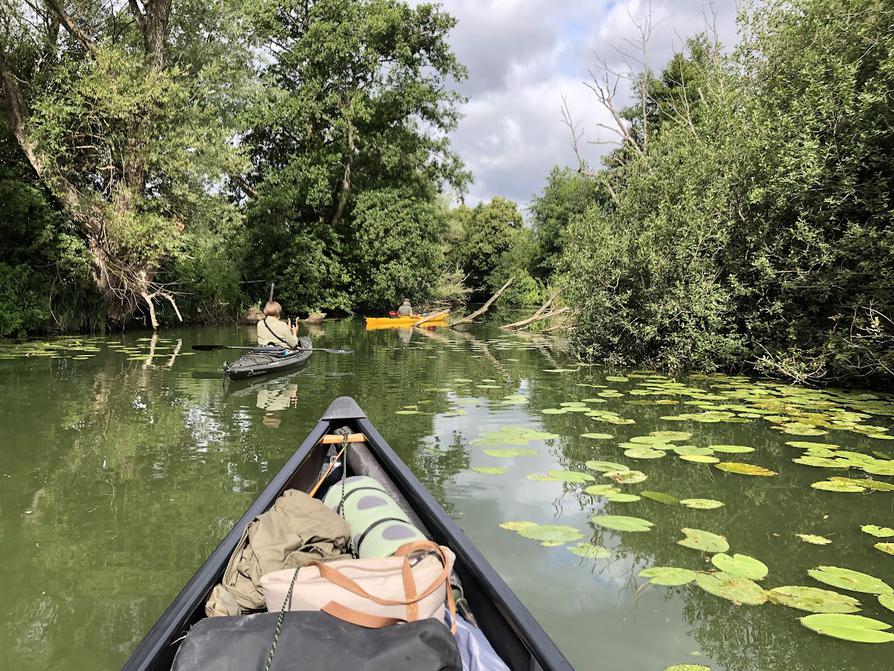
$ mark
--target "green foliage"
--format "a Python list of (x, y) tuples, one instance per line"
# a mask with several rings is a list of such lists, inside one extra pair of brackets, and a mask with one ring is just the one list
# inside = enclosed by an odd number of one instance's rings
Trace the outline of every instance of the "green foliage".
[(443, 261), (439, 240), (443, 219), (432, 202), (395, 189), (382, 189), (365, 192), (358, 196), (353, 212), (355, 261), (354, 300), (359, 304), (375, 310), (386, 311), (399, 304), (403, 297), (412, 297), (415, 302), (422, 303), (430, 299), (438, 276), (433, 270), (442, 267)]
[(596, 180), (569, 170), (556, 167), (550, 172), (542, 194), (534, 199), (530, 208), (534, 233), (537, 244), (533, 261), (533, 272), (537, 278), (546, 281), (553, 277), (557, 269), (557, 264), (564, 248), (564, 237), (571, 221), (580, 218), (595, 203), (607, 200), (603, 186)]
[(504, 198), (495, 197), (488, 203), (481, 203), (472, 208), (462, 205), (450, 213), (452, 221), (448, 228), (458, 240), (448, 253), (448, 259), (462, 268), (474, 299), (484, 300), (497, 290), (511, 277), (515, 277), (514, 284), (501, 300), (502, 304), (527, 305), (538, 301), (543, 293), (540, 285), (531, 275), (530, 271), (537, 248), (532, 232), (524, 226), (522, 217), (515, 203)]
[(18, 159), (4, 127), (0, 124), (0, 240), (0, 249), (4, 250), (0, 268), (0, 337), (22, 336), (30, 332), (42, 332), (56, 328), (65, 329), (93, 327), (96, 317), (97, 297), (91, 289), (88, 255), (84, 241), (51, 204), (44, 190), (27, 177), (27, 171)]
[(459, 96), (449, 88), (448, 81), (466, 76), (445, 40), (455, 20), (433, 5), (409, 6), (395, 0), (318, 0), (309, 3), (296, 1), (259, 4), (258, 22), (265, 39), (276, 46), (275, 58), (264, 74), (268, 86), (266, 99), (248, 114), (256, 195), (247, 212), (247, 242), (253, 257), (247, 261), (246, 277), (275, 280), (285, 289), (282, 297), (292, 311), (317, 306), (330, 310), (383, 309), (406, 291), (415, 302), (426, 299), (444, 267), (434, 241), (441, 231), (441, 220), (432, 206), (436, 192), (445, 182), (461, 190), (468, 178), (444, 135), (456, 125)]
[[(631, 125), (636, 148), (629, 144), (607, 157), (601, 179), (614, 193), (608, 204), (595, 197), (583, 215), (570, 220), (561, 268), (566, 300), (579, 310), (575, 340), (585, 355), (618, 363), (650, 363), (669, 368), (729, 369), (751, 364), (761, 372), (814, 381), (871, 377), (890, 380), (894, 364), (894, 227), (890, 218), (894, 175), (891, 91), (894, 87), (894, 7), (884, 1), (799, 0), (793, 3), (772, 2), (745, 18), (743, 44), (728, 58), (715, 53), (701, 38), (690, 41), (687, 55), (676, 56), (661, 75), (646, 81), (647, 115)], [(570, 198), (569, 212), (581, 207)], [(625, 112), (630, 119), (639, 106)]]

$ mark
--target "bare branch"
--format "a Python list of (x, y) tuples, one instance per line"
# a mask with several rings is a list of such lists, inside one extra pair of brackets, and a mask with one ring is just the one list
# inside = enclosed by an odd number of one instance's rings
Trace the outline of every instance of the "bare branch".
[(91, 55), (96, 56), (97, 52), (96, 46), (92, 38), (80, 28), (74, 19), (65, 10), (60, 0), (46, 0), (47, 4), (56, 15), (61, 23), (66, 29), (68, 33), (84, 46)]
[(597, 175), (594, 171), (590, 170), (580, 151), (579, 142), (584, 137), (584, 130), (578, 130), (577, 125), (573, 118), (566, 97), (563, 93), (562, 98), (562, 114), (563, 124), (567, 126), (571, 134), (572, 149), (578, 162), (578, 173), (592, 177)]

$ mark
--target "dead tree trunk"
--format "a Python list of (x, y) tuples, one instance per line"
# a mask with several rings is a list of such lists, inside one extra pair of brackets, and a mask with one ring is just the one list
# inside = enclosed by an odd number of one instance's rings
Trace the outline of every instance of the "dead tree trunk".
[(483, 306), (469, 315), (449, 324), (450, 328), (463, 324), (471, 323), (478, 317), (487, 312), (493, 303), (501, 296), (503, 292), (511, 286), (514, 281), (514, 277), (511, 277), (495, 294), (494, 293)]
[(503, 329), (516, 329), (521, 328), (535, 322), (552, 318), (566, 313), (570, 311), (570, 307), (565, 307), (543, 314), (536, 314), (529, 318), (512, 324), (502, 326)]

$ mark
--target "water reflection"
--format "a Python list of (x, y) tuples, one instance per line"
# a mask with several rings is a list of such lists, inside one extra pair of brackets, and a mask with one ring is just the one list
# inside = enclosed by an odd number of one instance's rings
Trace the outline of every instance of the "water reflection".
[[(755, 555), (770, 567), (767, 586), (812, 584), (805, 570), (819, 564), (842, 565), (890, 579), (889, 559), (861, 537), (860, 524), (892, 524), (894, 493), (840, 494), (814, 491), (809, 484), (828, 475), (824, 470), (790, 462), (799, 452), (760, 415), (731, 423), (673, 422), (662, 417), (704, 410), (697, 405), (717, 403), (723, 380), (696, 378), (680, 382), (695, 395), (643, 396), (648, 373), (619, 382), (597, 368), (576, 368), (555, 341), (494, 330), (367, 331), (352, 322), (328, 323), (315, 334), (315, 345), (354, 348), (353, 356), (315, 354), (304, 369), (283, 376), (240, 382), (227, 382), (220, 371), (226, 352), (191, 353), (191, 342), (252, 343), (252, 328), (185, 330), (153, 337), (114, 336), (79, 343), (88, 359), (78, 360), (32, 344), (29, 350), (50, 353), (23, 359), (7, 348), (0, 364), (0, 408), (5, 424), (0, 501), (0, 529), (6, 561), (17, 579), (8, 582), (0, 644), (13, 668), (116, 669), (164, 607), (289, 455), (336, 395), (352, 394), (407, 464), (447, 508), (549, 631), (579, 670), (658, 671), (673, 663), (703, 663), (718, 671), (813, 671), (888, 668), (885, 646), (861, 646), (819, 637), (798, 625), (798, 612), (779, 606), (738, 606), (692, 587), (651, 586), (637, 576), (643, 567), (663, 565), (710, 569), (704, 554), (676, 545), (684, 526), (725, 534), (733, 551)], [(756, 452), (736, 458), (778, 470), (778, 478), (747, 478), (669, 456), (649, 461), (630, 460), (619, 443), (668, 427), (693, 432), (692, 444), (745, 444)], [(646, 472), (649, 480), (624, 491), (656, 490), (680, 498), (716, 498), (727, 504), (716, 510), (695, 510), (648, 500), (617, 504), (584, 493), (581, 484), (529, 480), (526, 475), (556, 469), (583, 471), (590, 459), (622, 462)], [(613, 553), (607, 559), (586, 560), (561, 547), (544, 547), (498, 526), (508, 520), (571, 525)], [(560, 436), (529, 443), (533, 456), (491, 457), (474, 439), (505, 426), (523, 426)], [(817, 440), (890, 457), (893, 443), (837, 428)], [(590, 517), (603, 512), (638, 516), (656, 523), (650, 533), (615, 533), (592, 524)], [(635, 424), (612, 424), (579, 412), (545, 414), (541, 411), (584, 400)], [(873, 414), (864, 424), (891, 426), (887, 405), (866, 398), (846, 411)], [(834, 539), (828, 547), (807, 546), (794, 534), (817, 533)], [(863, 614), (890, 622), (893, 616), (865, 596)], [(806, 392), (800, 395), (815, 413), (832, 411)], [(474, 472), (480, 466), (505, 467), (504, 476)], [(587, 440), (582, 432), (610, 433), (611, 440)]]

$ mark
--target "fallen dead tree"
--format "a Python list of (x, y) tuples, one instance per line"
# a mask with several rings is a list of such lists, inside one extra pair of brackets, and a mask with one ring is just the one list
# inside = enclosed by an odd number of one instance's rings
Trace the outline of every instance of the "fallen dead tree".
[(450, 328), (453, 328), (459, 325), (471, 323), (478, 317), (487, 312), (494, 302), (511, 286), (514, 281), (514, 277), (512, 277), (496, 292), (477, 310), (467, 316), (454, 321), (449, 324)]
[(502, 326), (503, 329), (519, 329), (536, 322), (546, 320), (566, 313), (570, 311), (570, 307), (564, 307), (557, 309), (551, 309), (553, 306), (558, 294), (554, 292), (547, 300), (533, 315), (523, 320)]

